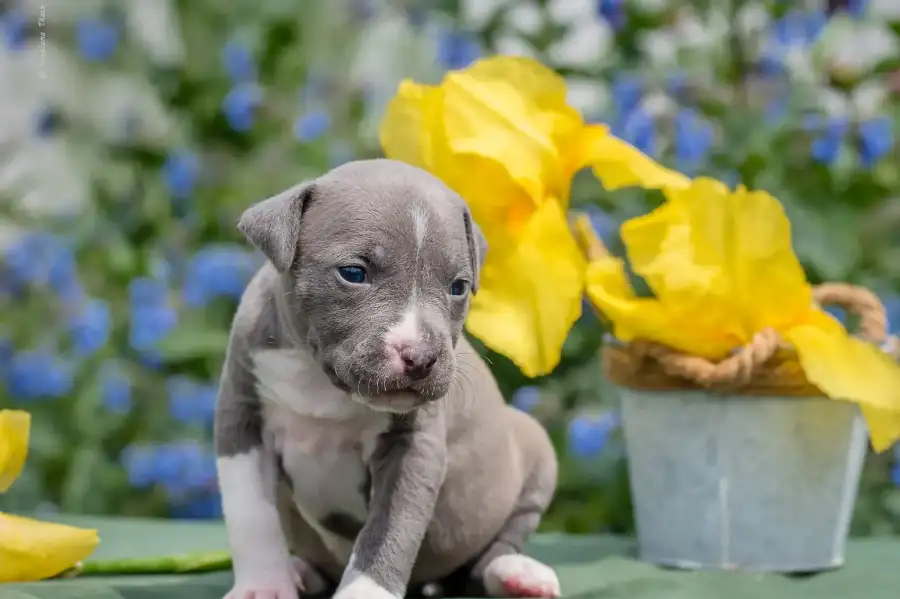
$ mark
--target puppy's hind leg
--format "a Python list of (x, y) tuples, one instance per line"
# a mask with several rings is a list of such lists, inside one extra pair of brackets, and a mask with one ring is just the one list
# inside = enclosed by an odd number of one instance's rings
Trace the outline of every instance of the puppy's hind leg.
[(486, 593), (490, 597), (539, 597), (554, 598), (560, 596), (560, 584), (557, 576), (552, 568), (522, 553), (528, 538), (538, 527), (542, 516), (553, 498), (557, 484), (558, 464), (554, 449), (544, 428), (529, 415), (510, 408), (510, 420), (528, 472), (516, 507), (509, 516), (500, 533), (476, 562), (469, 577), (475, 593)]

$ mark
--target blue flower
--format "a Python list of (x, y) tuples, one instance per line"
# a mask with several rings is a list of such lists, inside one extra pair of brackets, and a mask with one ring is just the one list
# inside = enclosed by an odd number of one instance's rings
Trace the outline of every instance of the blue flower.
[(57, 236), (49, 232), (35, 231), (25, 233), (9, 246), (4, 257), (8, 273), (13, 283), (22, 285), (29, 284), (41, 285), (46, 284), (61, 300), (73, 301), (80, 297), (81, 289), (74, 255), (69, 247)]
[(171, 517), (179, 519), (202, 520), (208, 520), (221, 519), (223, 516), (221, 495), (217, 492), (209, 492), (201, 494), (199, 497), (193, 497), (183, 502), (176, 503), (171, 509)]
[(845, 310), (840, 307), (832, 305), (824, 306), (824, 311), (828, 313), (842, 324), (846, 326), (846, 319), (847, 315)]
[(17, 51), (23, 49), (28, 39), (28, 17), (25, 12), (19, 9), (8, 9), (0, 15), (0, 29), (6, 48), (12, 51)]
[(171, 377), (166, 381), (170, 415), (181, 423), (207, 425), (212, 423), (218, 389), (217, 383), (200, 383), (188, 377), (180, 375)]
[(604, 210), (596, 206), (591, 205), (585, 211), (590, 219), (591, 225), (594, 231), (605, 244), (609, 244), (612, 239), (615, 235), (619, 226), (617, 220)]
[(11, 339), (4, 337), (0, 337), (0, 375), (5, 376), (8, 374), (9, 368), (15, 355), (15, 349)]
[(34, 129), (35, 135), (42, 138), (52, 135), (58, 128), (60, 120), (59, 113), (49, 107), (45, 107), (39, 110), (35, 118)]
[(861, 122), (858, 129), (859, 141), (859, 153), (862, 164), (866, 167), (870, 167), (890, 152), (894, 145), (893, 122), (889, 116), (879, 116)]
[(107, 362), (100, 369), (101, 404), (111, 413), (122, 414), (129, 412), (132, 405), (132, 391), (130, 379), (120, 366), (113, 362)]
[(684, 91), (688, 84), (688, 76), (684, 71), (676, 70), (666, 76), (666, 88), (669, 94), (677, 96), (681, 94)]
[(824, 11), (815, 10), (811, 11), (791, 10), (775, 21), (772, 27), (772, 37), (777, 44), (783, 47), (809, 46), (818, 40), (827, 24), (828, 18)]
[(837, 159), (844, 144), (844, 138), (850, 126), (846, 118), (840, 117), (831, 117), (824, 120), (814, 116), (805, 120), (805, 128), (817, 131), (819, 135), (812, 141), (811, 153), (814, 160), (823, 164), (831, 164)]
[(331, 116), (327, 110), (316, 110), (304, 114), (297, 118), (294, 124), (293, 131), (296, 138), (303, 142), (312, 142), (326, 134), (330, 129), (332, 125)]
[(186, 200), (193, 194), (199, 175), (200, 166), (198, 157), (193, 153), (184, 149), (180, 149), (169, 154), (162, 168), (162, 174), (164, 183), (171, 196), (178, 200)]
[(857, 18), (863, 17), (868, 9), (870, 4), (869, 0), (849, 0), (846, 4), (846, 9), (848, 13)]
[(251, 130), (255, 120), (256, 111), (262, 100), (262, 94), (260, 88), (254, 83), (241, 83), (234, 86), (226, 95), (222, 103), (222, 111), (230, 127), (235, 131), (244, 132)]
[(778, 94), (769, 101), (764, 113), (764, 119), (767, 124), (775, 124), (784, 118), (788, 111), (790, 98), (787, 94)]
[(216, 488), (216, 472), (215, 457), (209, 448), (195, 441), (182, 441), (158, 445), (144, 444), (127, 446), (119, 457), (128, 475), (129, 484), (136, 489), (145, 489), (159, 484), (171, 495), (176, 497), (195, 492), (210, 492)]
[(229, 78), (235, 83), (251, 81), (255, 79), (257, 75), (256, 64), (249, 48), (245, 45), (236, 41), (230, 41), (224, 47), (222, 51), (222, 64)]
[(623, 0), (597, 0), (597, 14), (608, 22), (615, 29), (620, 29), (625, 25), (626, 19), (626, 13)]
[(891, 334), (896, 334), (900, 333), (900, 295), (895, 294), (891, 294), (882, 298), (882, 302), (885, 308), (888, 328), (888, 332)]
[(88, 356), (93, 354), (103, 347), (109, 340), (112, 322), (109, 305), (106, 301), (95, 299), (89, 299), (72, 314), (69, 321), (69, 332), (75, 353), (80, 356)]
[(163, 281), (147, 277), (138, 277), (131, 280), (128, 286), (129, 301), (132, 310), (137, 308), (158, 305), (167, 302), (169, 295), (169, 289)]
[(674, 125), (674, 146), (676, 159), (682, 170), (692, 171), (698, 167), (706, 157), (712, 146), (714, 133), (712, 125), (707, 121), (703, 119), (693, 110), (683, 109), (676, 114)]
[(82, 19), (77, 23), (76, 32), (77, 42), (79, 51), (83, 58), (90, 61), (106, 61), (113, 56), (117, 48), (119, 40), (119, 29), (115, 23), (94, 19)]
[(128, 445), (120, 454), (120, 460), (127, 474), (129, 485), (136, 489), (146, 489), (152, 487), (156, 482), (156, 450), (154, 446), (142, 444)]
[(613, 127), (613, 133), (649, 156), (655, 157), (658, 152), (655, 122), (652, 117), (644, 110), (636, 109), (628, 113), (623, 121), (619, 122), (617, 127)]
[(539, 388), (535, 386), (525, 386), (518, 389), (513, 395), (510, 403), (519, 410), (526, 412), (530, 412), (541, 403), (541, 392)]
[(893, 465), (891, 472), (891, 478), (892, 484), (896, 487), (900, 488), (900, 462)]
[(158, 365), (159, 359), (156, 346), (178, 323), (178, 314), (169, 302), (169, 290), (163, 282), (144, 277), (131, 280), (129, 287), (130, 316), (129, 335), (129, 345), (140, 354), (148, 366)]
[(194, 441), (183, 441), (157, 446), (154, 458), (155, 482), (160, 485), (172, 496), (181, 496), (195, 491), (206, 490), (215, 488), (216, 480), (216, 473), (215, 456), (205, 447)]
[[(129, 344), (131, 348), (140, 353), (144, 353), (155, 357), (158, 344), (177, 326), (178, 318), (177, 312), (171, 306), (163, 304), (154, 306), (143, 306), (132, 310), (129, 332)], [(155, 359), (150, 361), (155, 364)]]
[(617, 117), (624, 118), (633, 111), (637, 109), (643, 97), (644, 91), (644, 83), (638, 78), (631, 75), (617, 75), (612, 82), (610, 93)]
[(7, 374), (7, 389), (14, 398), (25, 401), (49, 398), (60, 398), (71, 391), (74, 383), (74, 372), (71, 365), (52, 353), (42, 350), (35, 350), (16, 354), (12, 358)]
[(584, 459), (595, 457), (601, 453), (607, 445), (610, 435), (619, 425), (619, 419), (616, 413), (608, 412), (597, 416), (589, 416), (583, 415), (575, 417), (570, 423), (568, 430), (568, 444), (570, 452), (577, 458)]
[(753, 69), (756, 74), (765, 77), (772, 77), (786, 75), (787, 69), (782, 57), (776, 51), (776, 55), (764, 54), (753, 64)]
[(185, 446), (182, 474), (183, 485), (192, 491), (209, 491), (217, 488), (216, 458), (211, 448), (197, 444), (191, 443)]
[(220, 296), (236, 300), (241, 297), (249, 281), (259, 266), (257, 256), (240, 246), (225, 244), (212, 244), (202, 248), (189, 260), (185, 267), (185, 284), (182, 294), (183, 301), (190, 307), (201, 307)]
[(455, 30), (446, 30), (439, 34), (437, 49), (437, 62), (443, 68), (449, 70), (456, 70), (466, 68), (482, 56), (482, 50), (480, 45), (471, 35)]

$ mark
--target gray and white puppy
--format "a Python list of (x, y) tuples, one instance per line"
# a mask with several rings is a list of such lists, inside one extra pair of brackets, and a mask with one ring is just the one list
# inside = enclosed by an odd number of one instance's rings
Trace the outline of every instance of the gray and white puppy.
[(532, 417), (506, 406), (490, 372), (462, 334), (471, 294), (476, 293), (486, 243), (462, 199), (435, 177), (409, 165), (384, 159), (353, 162), (250, 207), (237, 226), (270, 260), (249, 284), (234, 321), (217, 404), (215, 434), (218, 473), (235, 577), (229, 599), (288, 599), (335, 590), (337, 599), (397, 599), (429, 583), (441, 583), (448, 592), (511, 597), (556, 597), (561, 591), (553, 569), (521, 553), (556, 490), (557, 460), (545, 430)]

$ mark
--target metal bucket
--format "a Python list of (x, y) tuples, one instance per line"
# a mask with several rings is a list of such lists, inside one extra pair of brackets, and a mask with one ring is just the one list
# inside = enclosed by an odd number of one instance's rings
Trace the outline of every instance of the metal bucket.
[(845, 546), (868, 441), (866, 426), (856, 405), (824, 398), (782, 398), (716, 394), (700, 391), (643, 391), (620, 387), (622, 417), (641, 559), (659, 565), (687, 569), (718, 569), (769, 572), (811, 572), (836, 568), (844, 564)]

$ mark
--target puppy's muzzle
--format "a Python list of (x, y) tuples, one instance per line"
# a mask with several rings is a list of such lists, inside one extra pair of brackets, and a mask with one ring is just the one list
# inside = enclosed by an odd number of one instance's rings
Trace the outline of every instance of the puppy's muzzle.
[(427, 378), (432, 372), (439, 359), (441, 352), (439, 348), (420, 345), (416, 346), (404, 345), (392, 345), (388, 348), (392, 355), (391, 360), (395, 370), (412, 381), (421, 381)]

